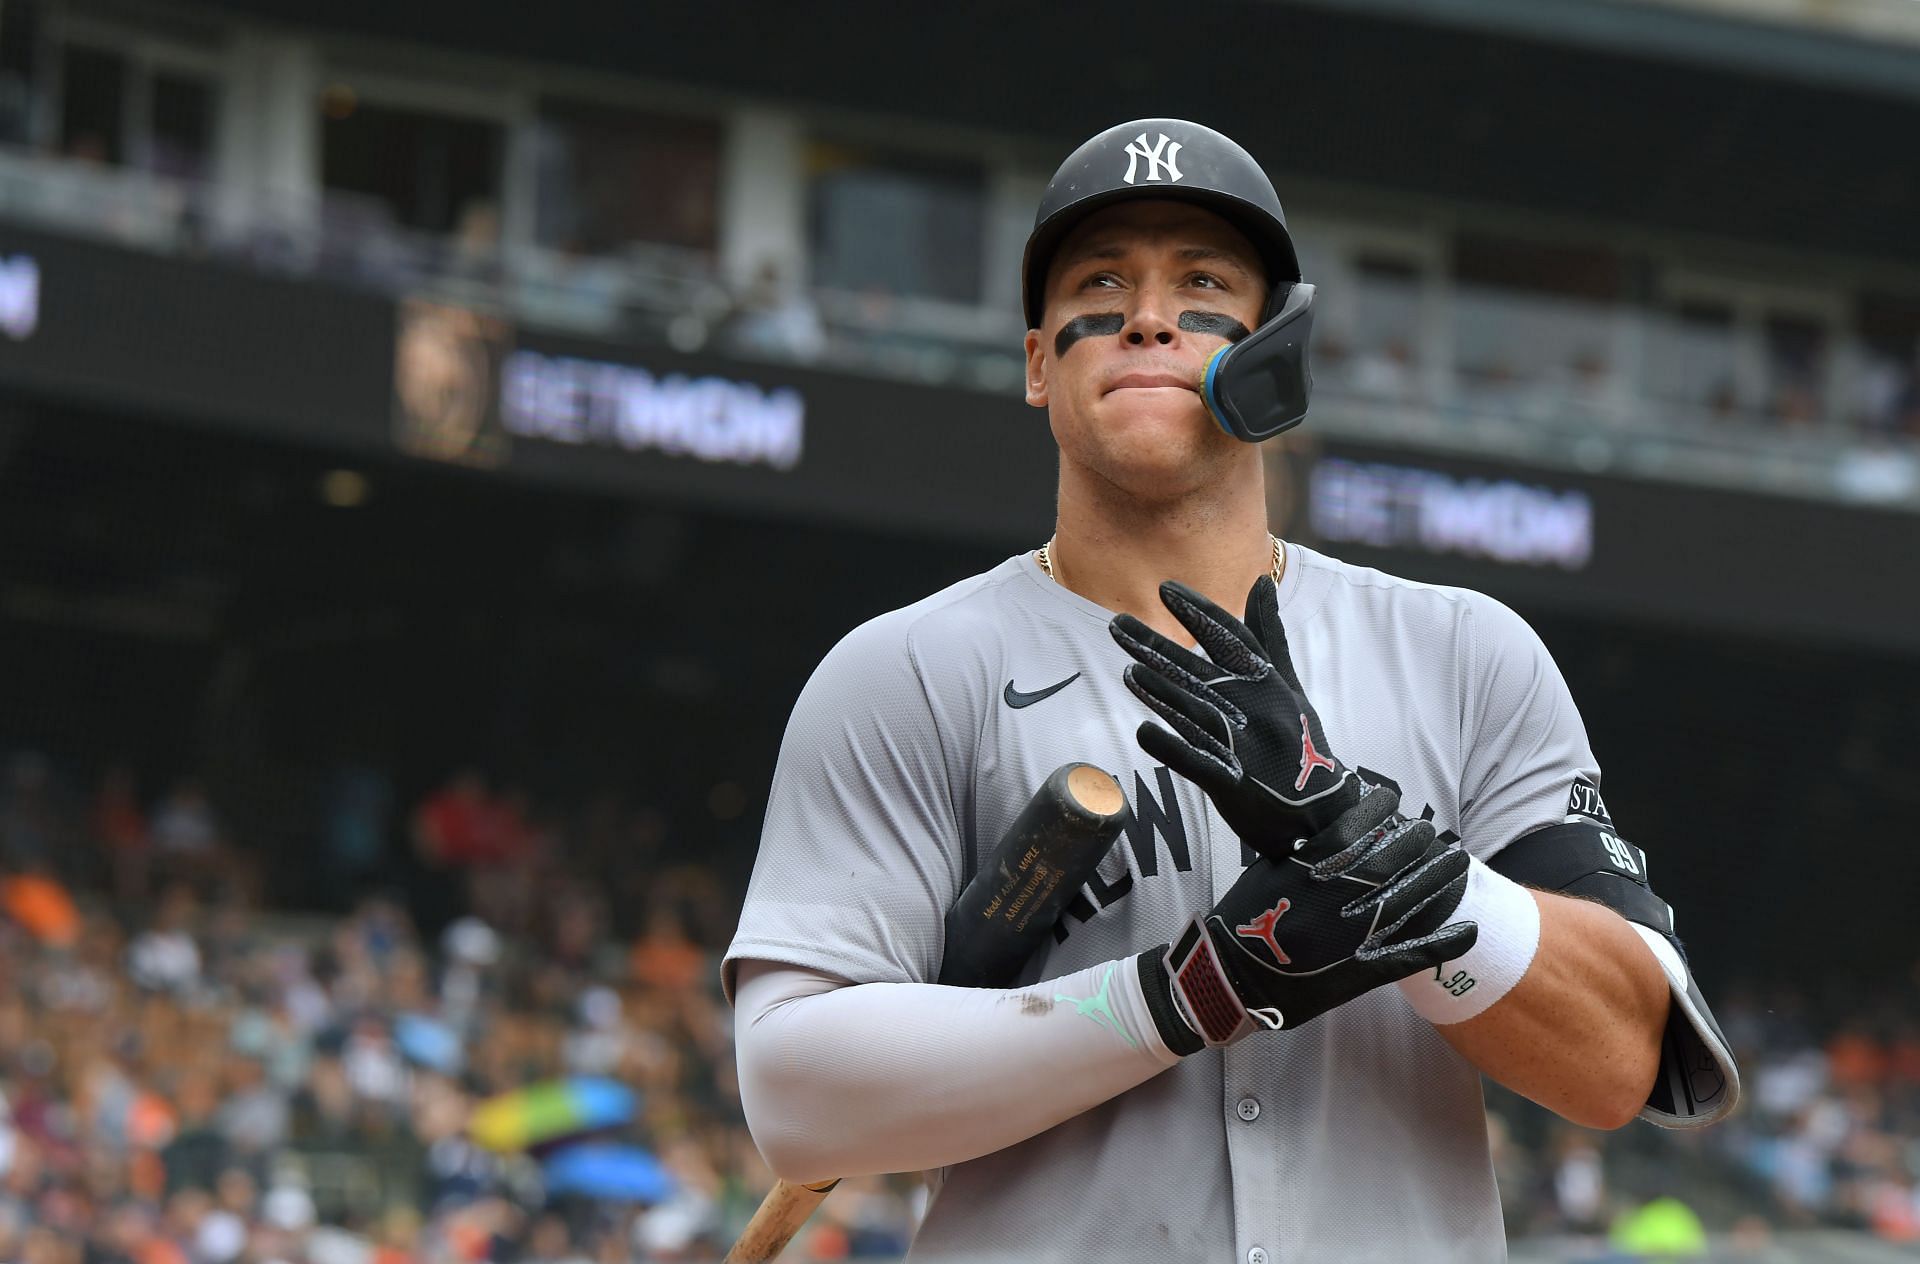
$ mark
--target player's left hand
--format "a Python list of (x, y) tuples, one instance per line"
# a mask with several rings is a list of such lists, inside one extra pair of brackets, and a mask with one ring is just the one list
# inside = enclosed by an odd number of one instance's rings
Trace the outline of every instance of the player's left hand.
[(1262, 576), (1249, 594), (1245, 624), (1182, 583), (1166, 581), (1159, 590), (1164, 605), (1194, 637), (1207, 657), (1195, 654), (1125, 613), (1110, 622), (1112, 637), (1137, 661), (1125, 669), (1126, 686), (1172, 728), (1144, 721), (1136, 734), (1142, 749), (1206, 791), (1227, 823), (1253, 848), (1275, 860), (1294, 853), (1296, 845), (1321, 833), (1361, 798), (1361, 779), (1330, 752), (1321, 722), (1302, 688), (1291, 660), (1272, 577)]

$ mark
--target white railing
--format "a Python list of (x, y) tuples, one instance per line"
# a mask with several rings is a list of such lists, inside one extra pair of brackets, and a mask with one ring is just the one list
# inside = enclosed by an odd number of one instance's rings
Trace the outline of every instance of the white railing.
[[(614, 256), (583, 257), (535, 247), (479, 245), (402, 228), (378, 200), (342, 194), (295, 197), (173, 180), (120, 169), (0, 150), (0, 219), (164, 254), (199, 254), (241, 261), (257, 268), (401, 294), (425, 294), (500, 312), (534, 327), (695, 350), (714, 344), (743, 357), (809, 363), (948, 386), (1015, 394), (1023, 379), (1022, 323), (1013, 312), (907, 297), (824, 290), (787, 296), (777, 304), (730, 293), (702, 252), (637, 244)], [(1858, 346), (1828, 347), (1818, 415), (1796, 426), (1767, 416), (1752, 401), (1654, 400), (1648, 383), (1685, 381), (1655, 372), (1664, 361), (1626, 349), (1679, 345), (1663, 316), (1628, 309), (1463, 288), (1445, 317), (1457, 331), (1451, 363), (1433, 371), (1433, 349), (1387, 337), (1400, 323), (1355, 328), (1316, 335), (1316, 427), (1329, 434), (1564, 467), (1920, 510), (1920, 444), (1911, 438), (1874, 438), (1855, 415), (1845, 369), (1867, 363)]]

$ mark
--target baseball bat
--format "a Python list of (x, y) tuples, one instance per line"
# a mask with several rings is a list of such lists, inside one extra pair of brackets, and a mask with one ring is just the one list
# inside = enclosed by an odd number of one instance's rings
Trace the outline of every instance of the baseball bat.
[[(1090, 876), (1120, 833), (1126, 812), (1125, 799), (1115, 778), (1093, 765), (1075, 762), (1056, 768), (1021, 810), (946, 917), (946, 953), (937, 982), (953, 986), (1009, 987), (1075, 893)], [(836, 1183), (837, 1179), (802, 1185), (778, 1181), (727, 1254), (722, 1264), (766, 1264), (781, 1252)]]

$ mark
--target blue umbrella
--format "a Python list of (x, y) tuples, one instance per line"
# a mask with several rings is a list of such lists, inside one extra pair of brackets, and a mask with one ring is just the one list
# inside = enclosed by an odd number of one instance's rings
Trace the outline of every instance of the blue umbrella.
[(417, 1064), (447, 1075), (458, 1075), (464, 1061), (464, 1052), (458, 1035), (447, 1025), (435, 1019), (414, 1013), (401, 1013), (394, 1022), (395, 1041), (404, 1056)]
[(551, 1155), (542, 1166), (548, 1195), (568, 1194), (611, 1201), (658, 1203), (670, 1198), (678, 1188), (673, 1178), (651, 1153), (636, 1146), (584, 1144), (565, 1148)]

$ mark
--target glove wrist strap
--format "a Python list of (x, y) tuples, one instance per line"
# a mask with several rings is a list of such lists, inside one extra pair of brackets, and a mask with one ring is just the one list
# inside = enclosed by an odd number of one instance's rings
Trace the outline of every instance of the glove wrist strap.
[(1219, 957), (1217, 948), (1204, 918), (1196, 918), (1177, 941), (1165, 952), (1164, 961), (1174, 1000), (1188, 1028), (1197, 1033), (1207, 1047), (1225, 1047), (1261, 1027), (1277, 1030), (1283, 1026), (1284, 1017), (1277, 1008), (1247, 1009)]
[(1206, 1046), (1181, 1011), (1172, 994), (1172, 981), (1166, 966), (1167, 947), (1159, 947), (1140, 953), (1136, 958), (1139, 976), (1148, 1011), (1163, 1042), (1173, 1052), (1181, 1058), (1197, 1052)]

